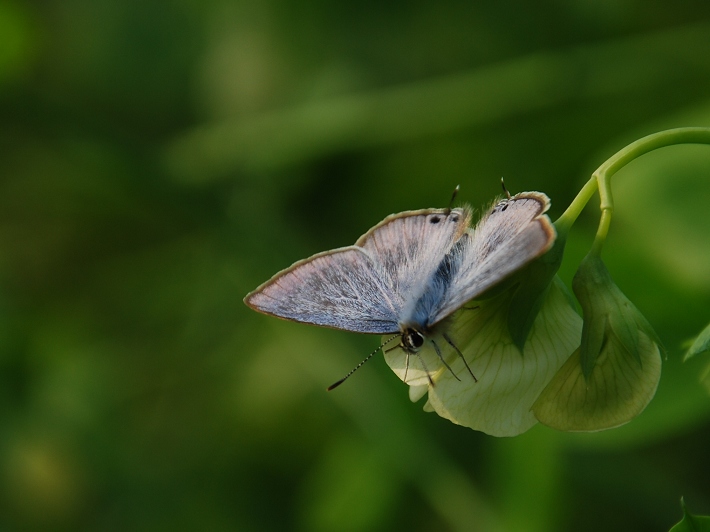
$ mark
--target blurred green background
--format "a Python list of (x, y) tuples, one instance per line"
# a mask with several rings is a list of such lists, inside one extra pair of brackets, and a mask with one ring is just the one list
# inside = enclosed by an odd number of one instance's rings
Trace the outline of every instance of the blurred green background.
[[(499, 193), (502, 175), (511, 191), (542, 190), (552, 198), (552, 217), (559, 215), (594, 169), (619, 148), (646, 134), (677, 126), (710, 125), (710, 3), (703, 0), (658, 1), (610, 0), (460, 2), (148, 0), (0, 0), (0, 530), (475, 530), (526, 531), (666, 530), (680, 519), (680, 496), (694, 513), (710, 513), (710, 397), (698, 381), (708, 356), (682, 364), (683, 344), (710, 322), (710, 147), (673, 147), (645, 156), (615, 176), (616, 213), (604, 257), (618, 284), (654, 325), (669, 351), (658, 394), (645, 413), (625, 427), (597, 434), (564, 434), (539, 426), (517, 438), (497, 439), (456, 426), (409, 402), (405, 387), (377, 357), (338, 390), (324, 391), (375, 347), (379, 339), (289, 323), (252, 313), (241, 302), (245, 294), (279, 270), (310, 254), (350, 243), (390, 212), (446, 205), (455, 184), (462, 184), (460, 199), (479, 208)], [(590, 208), (574, 229), (560, 276), (568, 283), (592, 239), (598, 215)]]

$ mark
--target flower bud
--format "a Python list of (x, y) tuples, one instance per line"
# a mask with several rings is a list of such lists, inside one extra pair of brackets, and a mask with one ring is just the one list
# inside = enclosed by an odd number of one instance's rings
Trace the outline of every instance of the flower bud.
[(649, 323), (613, 282), (611, 276), (598, 255), (590, 253), (582, 262), (573, 281), (573, 288), (582, 308), (584, 321), (580, 346), (550, 382), (535, 403), (533, 410), (539, 421), (556, 429), (568, 431), (594, 431), (616, 427), (629, 421), (641, 413), (655, 393), (661, 372), (660, 342)]

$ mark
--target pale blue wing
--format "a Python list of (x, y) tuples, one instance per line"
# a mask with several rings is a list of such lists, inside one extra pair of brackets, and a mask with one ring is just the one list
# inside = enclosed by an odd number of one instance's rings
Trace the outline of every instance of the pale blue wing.
[(361, 333), (387, 334), (399, 332), (398, 321), (399, 307), (386, 285), (382, 282), (377, 264), (367, 252), (361, 248), (353, 246), (319, 254), (299, 262), (277, 274), (246, 297), (244, 302), (255, 310), (286, 319)]
[(417, 316), (427, 314), (429, 325), (437, 323), (457, 310), (467, 302), (479, 296), (551, 248), (556, 236), (555, 228), (544, 213), (549, 207), (549, 200), (546, 195), (536, 192), (525, 192), (500, 202), (472, 229), (458, 241), (444, 261), (430, 284), (429, 294), (421, 300), (418, 306)]
[(383, 334), (400, 332), (400, 323), (407, 320), (416, 304), (453, 244), (468, 228), (471, 213), (466, 209), (417, 210), (389, 216), (361, 237), (354, 246), (319, 254), (297, 263), (276, 275), (245, 298), (245, 303), (257, 311), (287, 319), (357, 332)]
[(465, 233), (469, 226), (471, 214), (468, 209), (432, 209), (405, 212), (388, 217), (360, 238), (356, 244), (366, 250), (376, 262), (380, 270), (380, 276), (388, 288), (388, 293), (396, 294), (400, 311), (399, 321), (410, 322), (416, 302), (427, 292), (430, 283), (445, 257), (457, 240)]

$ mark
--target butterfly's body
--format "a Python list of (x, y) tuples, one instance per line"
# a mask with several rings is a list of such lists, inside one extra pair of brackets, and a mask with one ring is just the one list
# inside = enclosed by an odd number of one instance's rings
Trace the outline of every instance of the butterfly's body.
[(547, 196), (536, 192), (528, 192), (500, 201), (481, 220), (475, 228), (470, 227), (472, 212), (467, 208), (409, 211), (389, 216), (361, 237), (355, 245), (318, 254), (297, 263), (277, 274), (246, 297), (246, 304), (258, 311), (285, 319), (362, 333), (399, 335), (401, 339), (399, 346), (409, 353), (415, 353), (434, 335), (445, 330), (447, 319), (457, 310), (550, 248), (555, 238), (554, 228), (544, 213), (550, 204)]

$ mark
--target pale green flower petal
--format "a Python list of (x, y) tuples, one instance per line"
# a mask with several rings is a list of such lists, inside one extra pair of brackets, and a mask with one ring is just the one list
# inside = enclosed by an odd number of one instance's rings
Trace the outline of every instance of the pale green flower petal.
[(603, 348), (607, 344), (609, 336), (614, 336), (620, 344), (638, 363), (642, 363), (639, 351), (639, 333), (643, 332), (659, 346), (661, 342), (648, 321), (614, 283), (612, 277), (598, 254), (590, 252), (583, 260), (573, 280), (573, 289), (582, 308), (584, 323), (581, 341), (580, 359), (584, 375), (588, 378)]
[(614, 283), (609, 272), (597, 252), (593, 250), (584, 258), (573, 280), (573, 288), (583, 310), (584, 322), (580, 347), (551, 381), (532, 408), (540, 422), (557, 429), (567, 431), (594, 431), (612, 428), (626, 423), (642, 412), (655, 393), (661, 372), (660, 341), (647, 320)]
[[(393, 349), (385, 355), (386, 361), (399, 377), (416, 389), (410, 391), (410, 397), (419, 399), (423, 394), (422, 387), (427, 387), (429, 394), (425, 410), (430, 408), (455, 423), (498, 436), (514, 436), (527, 430), (537, 422), (531, 411), (532, 405), (551, 378), (579, 345), (582, 321), (570, 304), (561, 282), (555, 278), (534, 324), (522, 355), (514, 344), (507, 327), (507, 312), (512, 293), (507, 292), (490, 299), (473, 303), (456, 314), (445, 331), (463, 353), (478, 381), (474, 380), (456, 352), (441, 335), (433, 338), (456, 377), (446, 368), (430, 343), (416, 355), (410, 355), (408, 370), (406, 355), (401, 349)], [(427, 370), (435, 384), (432, 388), (428, 381)]]
[(616, 335), (610, 335), (587, 379), (583, 376), (579, 348), (555, 376), (536, 401), (533, 410), (539, 421), (553, 428), (564, 431), (595, 431), (613, 428), (628, 422), (642, 412), (655, 393), (661, 373), (661, 358), (658, 345), (643, 332), (638, 331), (638, 351), (641, 363), (631, 356)]
[(412, 402), (416, 402), (422, 398), (427, 393), (428, 389), (428, 384), (421, 385), (410, 385), (409, 394), (410, 399)]

